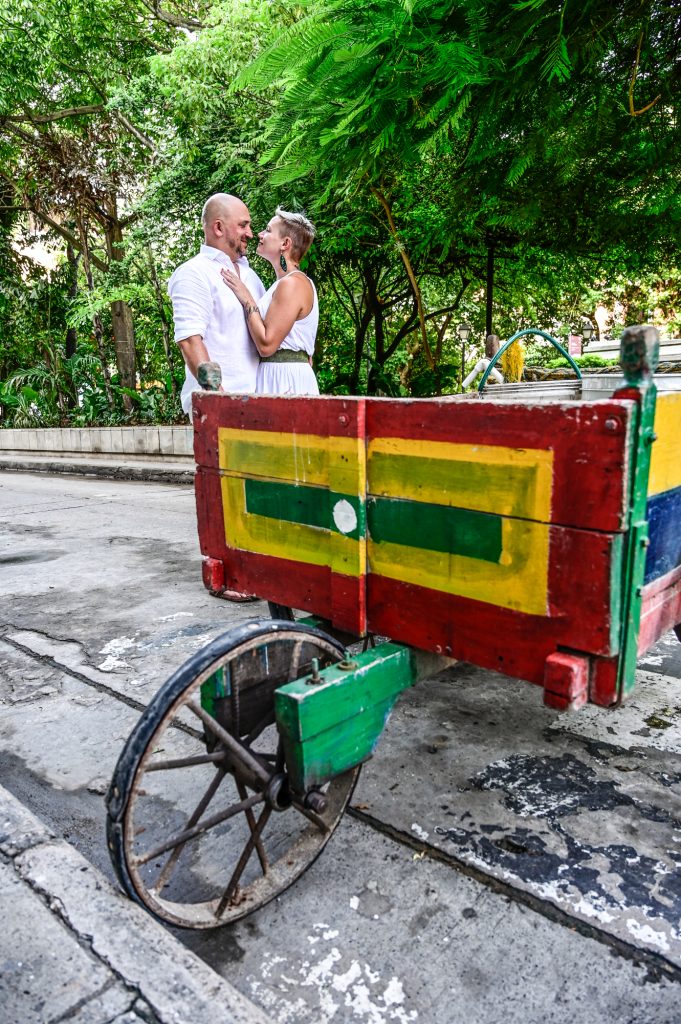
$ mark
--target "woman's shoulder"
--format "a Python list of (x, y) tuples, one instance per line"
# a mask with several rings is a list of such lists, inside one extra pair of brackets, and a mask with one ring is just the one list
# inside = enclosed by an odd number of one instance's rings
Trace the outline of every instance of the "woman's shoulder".
[(312, 280), (301, 270), (294, 270), (289, 272), (276, 282), (281, 286), (292, 287), (301, 287), (314, 286)]
[(311, 295), (316, 295), (316, 290), (311, 279), (301, 271), (294, 271), (279, 279), (275, 283), (275, 287), (280, 299), (298, 299)]

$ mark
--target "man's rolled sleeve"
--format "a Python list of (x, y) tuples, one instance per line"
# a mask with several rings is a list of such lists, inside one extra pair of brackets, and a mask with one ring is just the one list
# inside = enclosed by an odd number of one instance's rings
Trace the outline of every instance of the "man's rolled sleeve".
[(173, 307), (174, 339), (176, 343), (194, 335), (205, 336), (212, 309), (212, 299), (210, 286), (207, 280), (193, 268), (185, 265), (180, 267), (172, 276), (167, 287)]

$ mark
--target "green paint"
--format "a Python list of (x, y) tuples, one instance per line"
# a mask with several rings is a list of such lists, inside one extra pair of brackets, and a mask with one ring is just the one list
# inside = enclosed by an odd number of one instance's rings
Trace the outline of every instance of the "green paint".
[(646, 514), (651, 448), (655, 438), (654, 427), (656, 400), (656, 387), (653, 376), (658, 364), (659, 346), (657, 331), (651, 326), (629, 328), (623, 333), (620, 359), (629, 388), (638, 392), (638, 404), (633, 417), (630, 456), (630, 478), (628, 530), (623, 560), (622, 589), (622, 624), (620, 650), (618, 665), (618, 694), (620, 702), (634, 689), (646, 554), (648, 543), (648, 528)]
[(364, 761), (371, 755), (400, 692), (416, 683), (419, 673), (417, 658), (410, 648), (391, 643), (386, 643), (352, 658), (357, 667), (347, 671), (334, 664), (321, 672), (324, 682), (312, 686), (304, 678), (282, 686), (275, 693), (275, 708), (277, 725), (284, 744), (287, 768), (292, 787), (297, 792), (302, 792)]
[(619, 652), (622, 628), (623, 581), (625, 566), (625, 539), (626, 535), (619, 533), (612, 536), (610, 571), (610, 622), (609, 655), (614, 656)]
[(367, 503), (367, 517), (368, 529), (373, 541), (394, 543), (410, 547), (470, 557), (497, 564), (502, 552), (502, 518), (496, 515), (463, 509), (392, 498), (370, 498)]
[[(275, 520), (299, 524), (332, 531), (357, 539), (364, 534), (364, 512), (362, 504), (357, 496), (338, 493), (324, 487), (245, 479), (246, 512)], [(357, 526), (348, 532), (339, 529), (334, 519), (334, 507), (341, 501), (347, 502), (352, 508), (357, 520)]]
[(201, 685), (200, 696), (200, 701), (201, 705), (212, 717), (216, 717), (215, 705), (217, 700), (231, 695), (231, 667), (228, 665), (222, 667), (215, 672)]

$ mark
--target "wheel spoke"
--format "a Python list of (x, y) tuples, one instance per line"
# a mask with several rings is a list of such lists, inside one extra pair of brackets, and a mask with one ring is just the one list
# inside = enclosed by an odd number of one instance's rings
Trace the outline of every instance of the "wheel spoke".
[(223, 670), (225, 674), (229, 673), (230, 702), (232, 717), (232, 728), (235, 736), (239, 736), (240, 732), (240, 708), (239, 689), (234, 683), (231, 665), (226, 665)]
[[(225, 769), (217, 771), (199, 803), (185, 824), (185, 830), (194, 827), (210, 803), (218, 789), (225, 775)], [(153, 891), (160, 892), (167, 885), (169, 878), (185, 845), (184, 842), (177, 845), (166, 862), (152, 887)], [(245, 794), (240, 794), (243, 800)]]
[[(269, 862), (260, 837), (252, 809), (245, 810), (245, 815), (251, 834), (255, 839), (255, 844), (263, 875), (264, 877), (269, 869)], [(237, 787), (241, 800), (247, 799), (247, 792), (245, 787), (242, 782), (237, 781)]]
[(243, 801), (228, 808), (224, 811), (216, 814), (190, 828), (184, 830), (140, 857), (134, 858), (135, 866), (142, 866), (161, 854), (182, 844), (241, 812), (263, 801), (264, 793), (257, 793)]
[(270, 779), (270, 774), (265, 767), (261, 764), (247, 747), (234, 737), (225, 729), (202, 707), (193, 700), (187, 702), (187, 707), (203, 722), (206, 727), (218, 737), (230, 753), (234, 755), (237, 760), (243, 762), (261, 783), (267, 784)]
[[(275, 714), (273, 709), (269, 709), (267, 713), (257, 724), (243, 741), (247, 745), (251, 745), (261, 734), (268, 726), (274, 724), (275, 720)], [(260, 755), (265, 757), (268, 755)]]
[(161, 760), (148, 763), (145, 767), (145, 772), (162, 771), (209, 763), (224, 760), (224, 751), (220, 750), (212, 753), (208, 753), (179, 758)]
[(289, 673), (289, 682), (293, 681), (298, 678), (299, 674), (300, 659), (304, 641), (303, 639), (299, 639), (294, 642), (293, 651)]
[(258, 841), (263, 828), (272, 813), (272, 808), (265, 806), (243, 851), (215, 913), (216, 918), (220, 918), (237, 890), (239, 880)]

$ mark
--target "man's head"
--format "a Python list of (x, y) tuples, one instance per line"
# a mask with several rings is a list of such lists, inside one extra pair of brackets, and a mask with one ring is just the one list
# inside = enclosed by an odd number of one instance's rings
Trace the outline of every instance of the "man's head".
[(235, 196), (224, 193), (216, 193), (209, 198), (203, 208), (201, 221), (204, 232), (205, 243), (224, 252), (234, 260), (246, 254), (248, 243), (253, 236), (248, 208), (242, 201)]

